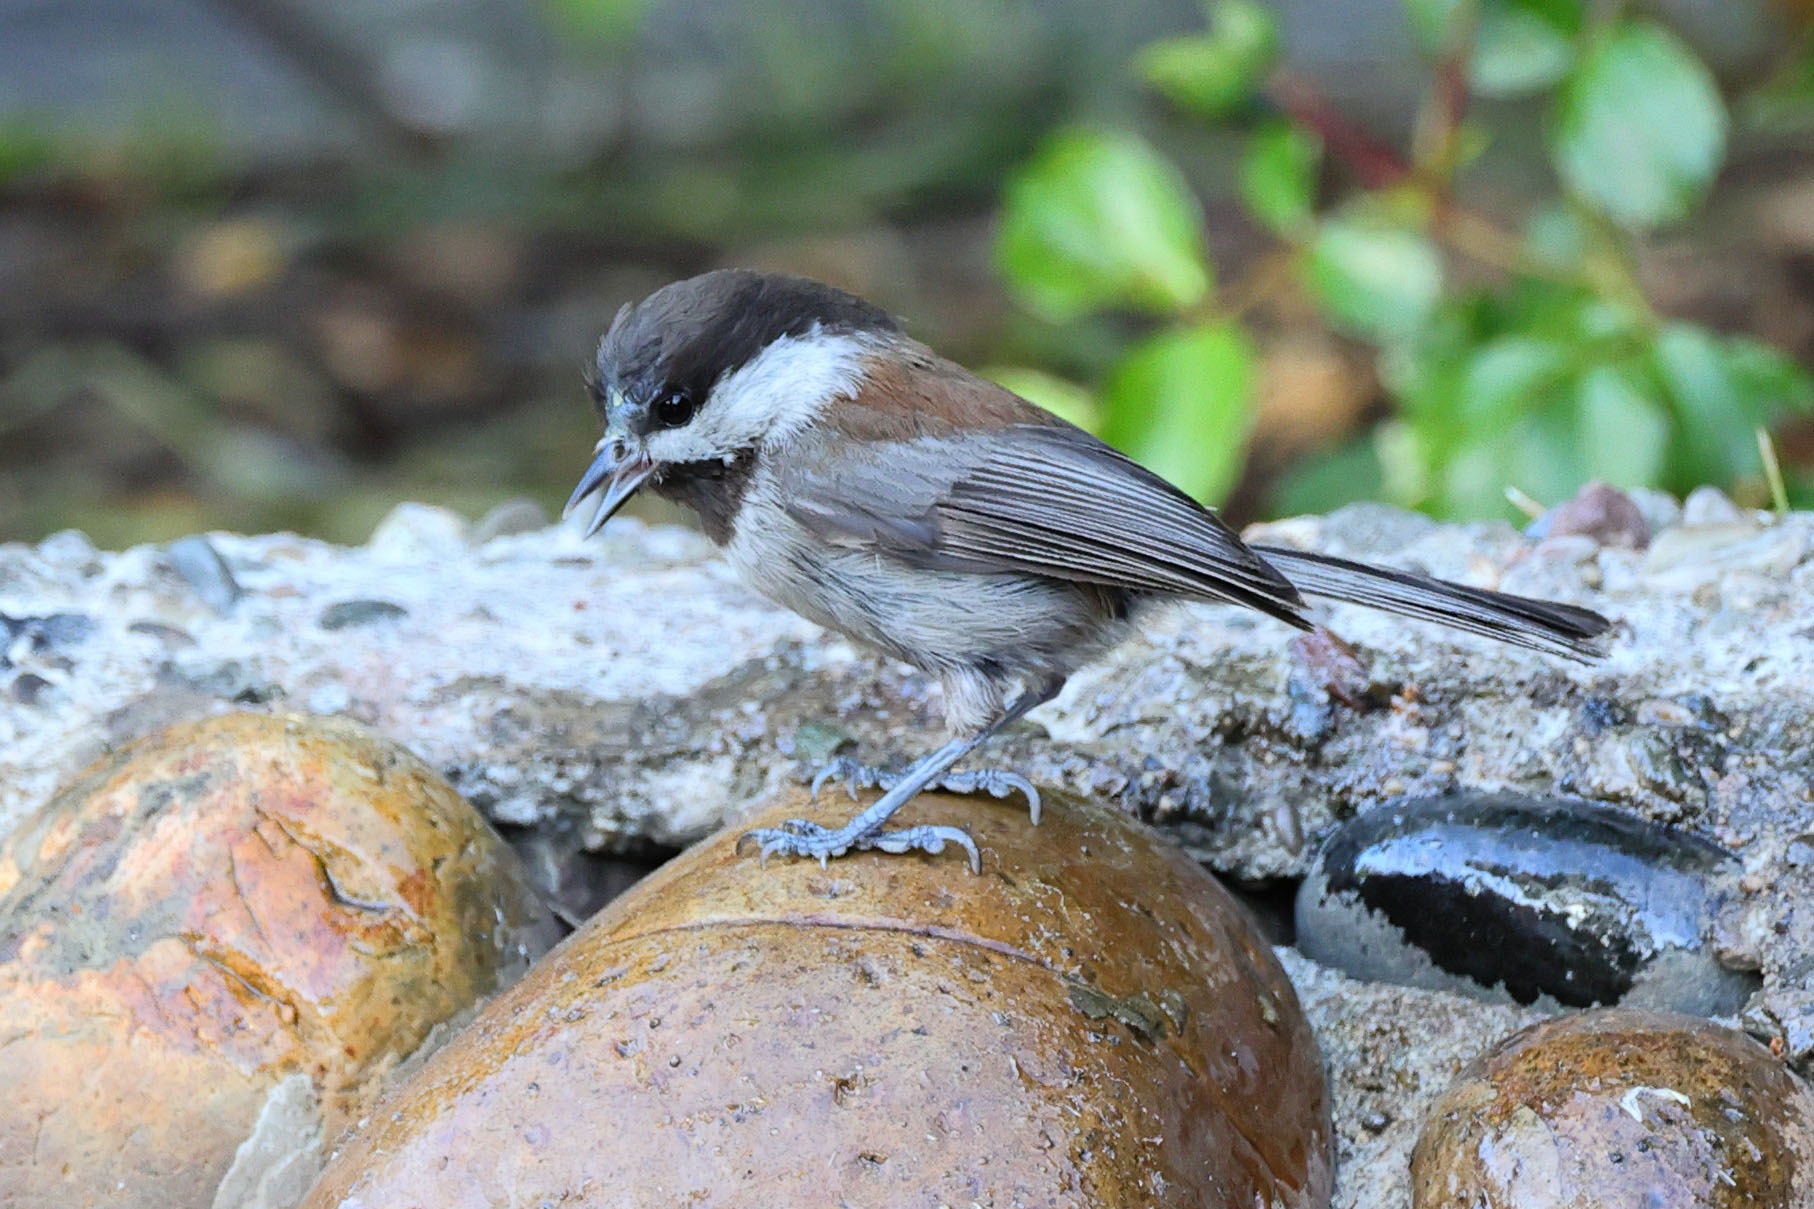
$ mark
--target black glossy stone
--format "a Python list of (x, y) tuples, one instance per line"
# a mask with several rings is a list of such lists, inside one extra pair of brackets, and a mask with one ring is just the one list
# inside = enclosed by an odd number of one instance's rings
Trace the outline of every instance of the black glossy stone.
[(1299, 893), (1296, 910), (1299, 948), (1315, 960), (1362, 978), (1460, 991), (1486, 998), (1575, 1007), (1621, 1003), (1708, 1014), (1735, 1012), (1756, 984), (1750, 976), (1718, 966), (1704, 942), (1719, 882), (1736, 874), (1737, 858), (1706, 839), (1594, 803), (1502, 793), (1469, 793), (1390, 805), (1357, 817), (1331, 835)]

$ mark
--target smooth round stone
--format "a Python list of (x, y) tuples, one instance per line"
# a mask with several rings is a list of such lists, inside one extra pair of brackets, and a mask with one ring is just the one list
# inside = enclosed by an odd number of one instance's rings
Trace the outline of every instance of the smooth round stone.
[(1740, 1033), (1686, 1015), (1608, 1008), (1564, 1016), (1523, 1029), (1472, 1063), (1432, 1109), (1412, 1155), (1413, 1209), (1739, 1209), (1805, 1209), (1814, 1203), (1814, 1095), (1763, 1047)]
[[(1277, 960), (1224, 889), (1182, 853), (1118, 813), (1069, 801), (1049, 801), (1041, 824), (1001, 804), (929, 794), (905, 810), (908, 821), (968, 825), (982, 849), (983, 874), (971, 875), (962, 856), (855, 854), (829, 864), (737, 855), (735, 828), (691, 848), (579, 929), (402, 1086), (332, 1162), (305, 1207), (351, 1209), (414, 1205), (467, 1209), (505, 1204), (591, 1206), (952, 1205), (1322, 1207), (1332, 1181), (1328, 1106), (1318, 1049)], [(847, 802), (810, 805), (791, 793), (745, 825), (771, 825), (800, 813), (835, 823)]]
[(407, 751), (346, 722), (239, 714), (169, 729), (116, 752), (85, 772), (0, 845), (0, 1205), (160, 1207), (276, 1204), (293, 1202), (319, 1167), (319, 1142), (369, 1107), (381, 1076), (443, 1022), (514, 979), (555, 939), (551, 924), (511, 851), (464, 800)]
[(1737, 876), (1737, 859), (1710, 841), (1604, 806), (1570, 799), (1538, 799), (1510, 793), (1465, 793), (1386, 805), (1350, 820), (1329, 837), (1299, 891), (1296, 904), (1297, 947), (1312, 959), (1361, 979), (1445, 990), (1503, 1002), (1538, 1003), (1553, 1009), (1616, 1004), (1717, 1015), (1736, 1013), (1758, 984), (1754, 975), (1721, 967), (1706, 943), (1720, 879)]

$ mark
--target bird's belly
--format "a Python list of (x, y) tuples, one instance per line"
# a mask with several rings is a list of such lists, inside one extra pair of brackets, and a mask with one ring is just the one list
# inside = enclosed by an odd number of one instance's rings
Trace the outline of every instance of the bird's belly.
[(816, 623), (915, 666), (937, 672), (955, 668), (990, 668), (1008, 676), (1045, 675), (1067, 672), (1094, 645), (1108, 621), (1100, 601), (1070, 584), (1022, 574), (974, 574), (911, 568), (871, 550), (829, 545), (803, 532), (788, 518), (757, 533), (743, 525), (725, 551), (744, 581), (769, 598)]

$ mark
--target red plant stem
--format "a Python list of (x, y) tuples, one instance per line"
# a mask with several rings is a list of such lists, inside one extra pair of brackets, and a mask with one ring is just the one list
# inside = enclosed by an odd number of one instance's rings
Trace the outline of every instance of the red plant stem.
[(1348, 166), (1362, 186), (1369, 189), (1383, 189), (1402, 183), (1413, 175), (1413, 168), (1399, 152), (1370, 132), (1342, 115), (1309, 82), (1285, 72), (1277, 72), (1267, 84), (1266, 95), (1297, 123), (1318, 136), (1329, 151)]

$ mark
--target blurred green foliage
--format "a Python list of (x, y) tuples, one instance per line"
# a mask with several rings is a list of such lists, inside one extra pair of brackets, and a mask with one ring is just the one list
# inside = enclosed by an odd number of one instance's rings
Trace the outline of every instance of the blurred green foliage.
[[(1293, 472), (1276, 489), (1275, 506), (1317, 510), (1376, 493), (1449, 519), (1508, 516), (1508, 489), (1553, 504), (1590, 479), (1676, 491), (1762, 479), (1759, 432), (1814, 401), (1814, 378), (1774, 348), (1657, 314), (1634, 274), (1636, 242), (1702, 206), (1724, 158), (1730, 118), (1709, 69), (1668, 29), (1612, 5), (1570, 0), (1404, 0), (1408, 22), (1432, 60), (1429, 94), (1412, 152), (1385, 146), (1334, 113), (1304, 83), (1275, 76), (1277, 37), (1268, 8), (1251, 0), (1211, 0), (1207, 32), (1148, 47), (1136, 68), (1180, 112), (1243, 139), (1237, 195), (1256, 223), (1276, 238), (1297, 282), (1331, 328), (1371, 347), (1394, 415), (1357, 441)], [(1003, 376), (1089, 420), (1097, 431), (1207, 501), (1219, 501), (1238, 478), (1254, 413), (1259, 354), (1243, 326), (1248, 308), (1217, 293), (1195, 198), (1162, 153), (1127, 133), (1071, 128), (1058, 132), (1009, 185), (996, 262), (1015, 297), (1034, 314), (1062, 325), (1105, 311), (1135, 312), (1148, 325), (1092, 387)], [(1558, 188), (1521, 231), (1507, 231), (1458, 204), (1451, 191), (1457, 175), (1493, 151), (1465, 111), (1469, 94), (1540, 101)], [(1323, 195), (1326, 177), (1353, 182), (1337, 197)]]
[(1054, 321), (1073, 319), (1094, 308), (1125, 304), (1163, 313), (1191, 308), (1203, 299), (1211, 287), (1210, 266), (1199, 225), (1197, 205), (1180, 173), (1155, 151), (1133, 136), (1071, 130), (1058, 133), (1009, 187), (999, 240), (1000, 252), (1020, 299)]

